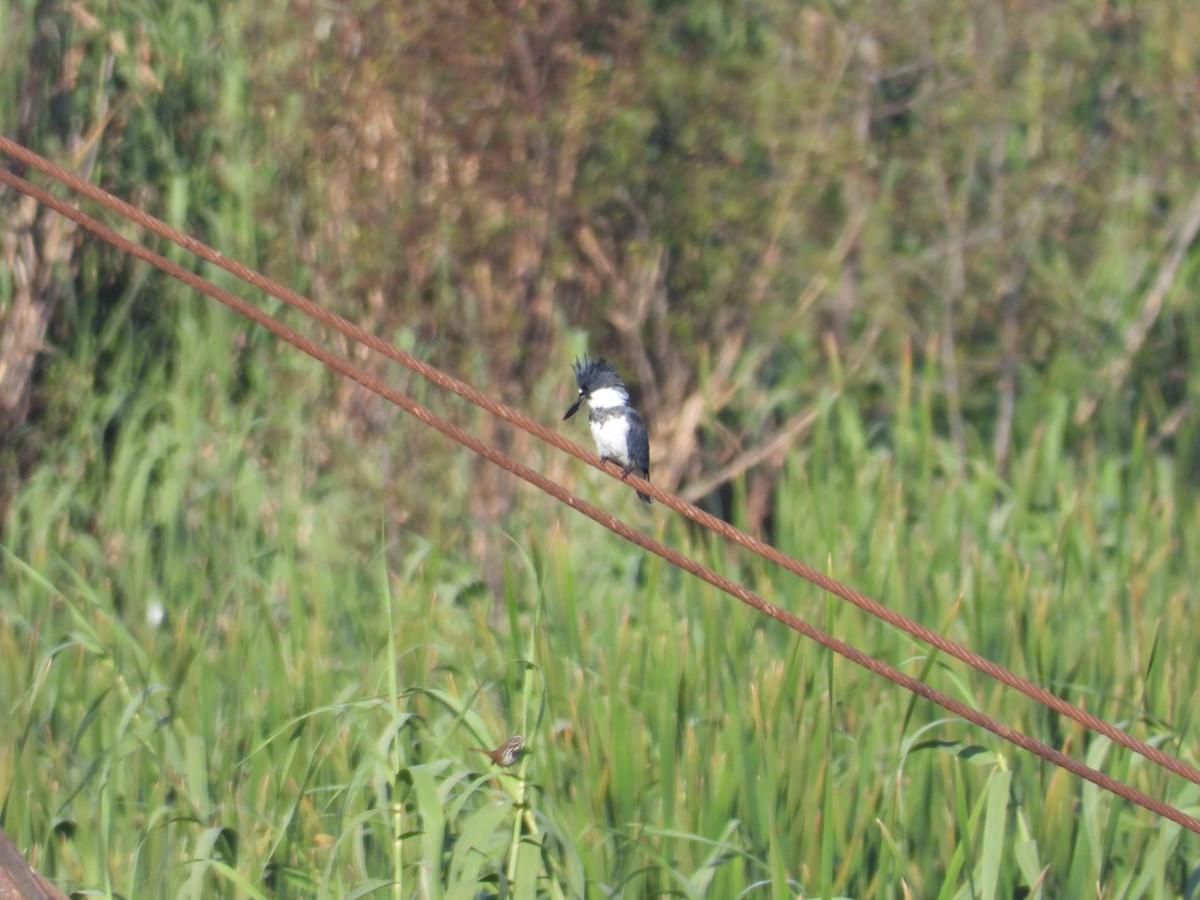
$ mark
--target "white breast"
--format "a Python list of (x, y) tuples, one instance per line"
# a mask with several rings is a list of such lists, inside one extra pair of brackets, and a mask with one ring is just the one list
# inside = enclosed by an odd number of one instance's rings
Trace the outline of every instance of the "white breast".
[(628, 423), (623, 416), (613, 416), (599, 422), (591, 422), (591, 430), (597, 446), (597, 452), (599, 456), (614, 459), (622, 466), (629, 465), (627, 446)]

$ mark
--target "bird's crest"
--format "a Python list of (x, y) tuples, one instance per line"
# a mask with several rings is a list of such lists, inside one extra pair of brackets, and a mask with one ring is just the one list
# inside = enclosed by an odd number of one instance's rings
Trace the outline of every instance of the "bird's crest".
[(617, 386), (624, 387), (622, 380), (611, 363), (604, 357), (591, 358), (586, 355), (572, 363), (578, 387), (585, 393), (598, 386)]

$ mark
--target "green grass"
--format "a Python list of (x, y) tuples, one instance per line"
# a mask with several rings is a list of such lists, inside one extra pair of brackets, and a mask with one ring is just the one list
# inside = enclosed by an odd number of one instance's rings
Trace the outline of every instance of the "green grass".
[[(210, 377), (164, 362), (157, 370), (174, 388), (129, 394), (106, 453), (64, 443), (11, 507), (0, 591), (0, 687), (8, 733), (0, 759), (4, 827), (41, 870), (68, 890), (88, 887), (126, 896), (474, 896), (480, 891), (586, 896), (1009, 896), (1020, 887), (1073, 896), (1098, 883), (1106, 896), (1181, 896), (1198, 840), (913, 699), (523, 488), (509, 524), (484, 536), (505, 566), (492, 586), (466, 560), (459, 534), (378, 533), (382, 510), (352, 506), (273, 426), (305, 403), (301, 395), (215, 421), (209, 401), (236, 372), (210, 357), (190, 361)], [(936, 465), (938, 436), (908, 425), (913, 449), (872, 441), (850, 403), (833, 405), (784, 470), (776, 543), (1195, 764), (1194, 710), (1200, 686), (1192, 660), (1189, 545), (1197, 525), (1197, 499), (1178, 484), (1171, 461), (1145, 453), (1118, 464), (1059, 453), (1053, 416), (1004, 481), (978, 463), (959, 474)], [(645, 512), (619, 487), (584, 472), (583, 490), (799, 614), (991, 714), (1195, 814), (1200, 793), (946, 660), (795, 579), (727, 550), (657, 507)], [(469, 747), (494, 745), (521, 730), (531, 751), (513, 772), (491, 771)], [(376, 531), (374, 557), (354, 551), (361, 529)], [(198, 319), (209, 329), (229, 327), (222, 311)], [(154, 602), (167, 610), (161, 625), (146, 618)], [(930, 420), (917, 404), (900, 418)], [(105, 402), (88, 411), (104, 426)]]
[[(1198, 761), (1195, 590), (1200, 521), (1189, 383), (1200, 332), (1176, 288), (1121, 386), (1097, 385), (1097, 363), (1119, 358), (1190, 182), (1196, 14), (1161, 3), (1104, 22), (1054, 4), (1001, 24), (964, 2), (902, 14), (882, 3), (849, 17), (767, 4), (628, 4), (552, 29), (496, 9), (478, 30), (429, 3), (288, 11), (283, 4), (109, 4), (95, 21), (83, 5), (39, 31), (32, 3), (0, 5), (0, 48), (41, 67), (0, 66), (0, 118), (8, 135), (28, 99), (27, 141), (121, 195), (479, 384), (497, 385), (535, 417), (557, 420), (571, 355), (617, 348), (665, 419), (697, 390), (707, 399), (690, 475), (711, 471), (806, 408), (819, 416), (773, 470), (770, 538), (777, 546), (1193, 764)], [(0, 440), (0, 467), (23, 462), (0, 534), (0, 823), (35, 866), (63, 888), (124, 897), (1046, 897), (1192, 897), (1200, 880), (1200, 840), (913, 698), (643, 553), (391, 411), (369, 404), (228, 311), (84, 241), (62, 266), (63, 301), (38, 364), (36, 402), (16, 441)], [(1197, 816), (1200, 792), (755, 558), (741, 554), (591, 470), (513, 437), (512, 453), (787, 609), (1016, 728)], [(1020, 276), (1012, 451), (1002, 471), (992, 462), (1005, 286)], [(530, 51), (555, 64), (529, 83), (504, 80), (511, 29), (562, 42)], [(391, 367), (391, 382), (480, 434), (494, 425)], [(474, 751), (517, 732), (530, 751), (512, 771), (495, 771)], [(953, 298), (947, 236), (962, 231), (966, 285)], [(735, 483), (727, 512), (749, 527), (749, 483)], [(958, 344), (955, 394), (938, 343), (948, 329)], [(579, 220), (615, 269), (601, 271), (580, 242)], [(1094, 420), (1078, 421), (1080, 392), (1099, 392)], [(0, 271), (0, 313), (10, 309), (14, 280)], [(729, 367), (713, 334), (743, 342)]]

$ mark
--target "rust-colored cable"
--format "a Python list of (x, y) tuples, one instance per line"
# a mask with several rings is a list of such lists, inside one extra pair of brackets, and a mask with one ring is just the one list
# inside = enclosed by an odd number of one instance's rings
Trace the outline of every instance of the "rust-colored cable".
[[(77, 191), (301, 311), (337, 331), (421, 375), (435, 385), (453, 392), (543, 441), (617, 477), (601, 465), (597, 457), (559, 434), (456, 378), (412, 356), (348, 320), (325, 309), (301, 295), (230, 258), (0, 135), (0, 149)], [(687, 502), (631, 475), (628, 483), (710, 530), (854, 605), (1090, 729), (1143, 756), (1177, 775), (1200, 785), (1200, 771), (992, 661), (810, 567)]]
[[(381, 395), (424, 422), (580, 511), (634, 543), (657, 554), (859, 664), (935, 702), (953, 712), (1113, 792), (1200, 833), (1200, 822), (977, 712), (823, 632), (635, 530), (569, 493), (566, 489), (491, 448), (341, 358), (331, 354), (247, 302), (120, 235), (57, 198), (10, 173), (0, 170), (0, 181), (39, 200), (113, 244), (242, 313), (331, 368)], [(0, 135), (0, 148), (207, 260), (245, 280), (478, 405), (605, 472), (597, 457), (534, 421), (385, 342), (315, 304), (50, 163)], [(627, 481), (695, 521), (933, 645), (1187, 779), (1200, 783), (1199, 772), (1022, 678), (927, 629), (633, 475)]]

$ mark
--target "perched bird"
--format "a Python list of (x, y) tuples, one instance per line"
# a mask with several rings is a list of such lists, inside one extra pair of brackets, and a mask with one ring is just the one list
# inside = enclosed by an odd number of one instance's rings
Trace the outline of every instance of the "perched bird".
[[(564, 420), (570, 418), (585, 400), (589, 405), (589, 425), (602, 462), (611, 461), (622, 467), (622, 479), (633, 472), (648, 480), (649, 474), (649, 448), (646, 427), (640, 415), (629, 404), (629, 395), (624, 384), (612, 365), (604, 358), (591, 359), (586, 356), (572, 364), (580, 394), (564, 415)], [(649, 504), (652, 498), (639, 491), (638, 498)]]
[(493, 750), (482, 748), (470, 748), (474, 751), (482, 753), (489, 757), (494, 764), (507, 768), (515, 764), (521, 755), (524, 741), (521, 735), (517, 734), (511, 736), (504, 744)]

